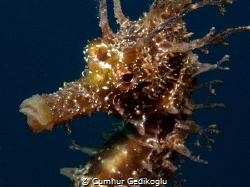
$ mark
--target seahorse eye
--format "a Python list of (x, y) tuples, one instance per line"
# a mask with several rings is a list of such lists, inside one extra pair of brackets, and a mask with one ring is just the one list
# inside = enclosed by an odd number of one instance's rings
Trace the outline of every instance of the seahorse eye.
[(132, 81), (134, 77), (133, 73), (132, 72), (128, 72), (124, 74), (123, 73), (122, 80), (126, 83), (128, 83)]
[(126, 70), (128, 71), (123, 72), (123, 74), (122, 74), (120, 79), (122, 83), (123, 86), (128, 87), (134, 84), (136, 80), (136, 77), (134, 73), (130, 71)]

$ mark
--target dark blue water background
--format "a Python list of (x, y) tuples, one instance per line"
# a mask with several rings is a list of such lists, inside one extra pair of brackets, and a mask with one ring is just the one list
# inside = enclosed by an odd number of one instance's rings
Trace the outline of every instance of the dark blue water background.
[[(77, 143), (83, 146), (97, 146), (103, 143), (100, 135), (101, 131), (111, 131), (111, 123), (118, 120), (103, 114), (95, 114), (90, 118), (84, 117), (71, 123), (73, 133), (69, 137), (65, 132), (63, 127), (54, 128), (52, 132), (43, 132), (39, 134), (34, 134), (28, 129), (25, 116), (18, 112), (20, 103), (25, 99), (34, 94), (50, 93), (57, 90), (64, 81), (73, 81), (79, 77), (85, 66), (82, 51), (87, 41), (102, 35), (98, 26), (97, 0), (76, 0), (72, 1), (60, 0), (0, 0), (0, 79), (1, 83), (0, 96), (0, 187), (59, 187), (68, 186), (70, 180), (59, 174), (59, 169), (63, 167), (75, 167), (85, 163), (89, 158), (80, 152), (67, 149), (71, 139), (75, 139)], [(234, 187), (238, 186), (245, 187), (250, 186), (250, 82), (250, 32), (245, 32), (228, 38), (229, 47), (211, 47), (210, 55), (201, 55), (201, 61), (215, 63), (225, 54), (231, 54), (230, 62), (226, 64), (232, 69), (228, 72), (218, 71), (210, 72), (199, 77), (202, 81), (214, 79), (223, 79), (223, 85), (217, 89), (217, 97), (210, 97), (210, 101), (226, 103), (226, 109), (203, 109), (194, 112), (194, 118), (201, 126), (205, 127), (212, 123), (217, 123), (221, 133), (215, 140), (212, 152), (195, 148), (193, 144), (195, 138), (191, 137), (187, 143), (194, 155), (200, 155), (204, 159), (209, 161), (208, 165), (196, 163), (187, 159), (181, 168), (183, 172), (182, 178), (186, 178), (187, 182), (182, 185), (186, 187)], [(227, 6), (227, 12), (225, 16), (220, 16), (216, 7), (207, 7), (191, 13), (185, 18), (189, 30), (195, 32), (194, 38), (200, 37), (206, 34), (211, 26), (215, 26), (218, 31), (231, 26), (238, 26), (250, 24), (250, 0), (238, 0), (233, 5)], [(130, 1), (122, 0), (123, 11), (132, 19), (137, 19), (143, 11), (147, 10), (152, 0), (144, 0)], [(197, 103), (204, 102), (209, 94), (205, 88), (195, 92), (194, 98)], [(117, 30), (114, 19), (111, 19), (112, 29)], [(109, 9), (112, 13), (111, 3)]]

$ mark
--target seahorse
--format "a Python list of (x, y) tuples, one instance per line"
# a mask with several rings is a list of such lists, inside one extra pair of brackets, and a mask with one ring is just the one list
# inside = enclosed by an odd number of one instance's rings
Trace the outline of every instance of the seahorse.
[[(211, 28), (208, 34), (199, 39), (190, 40), (193, 33), (187, 31), (186, 24), (182, 18), (190, 12), (205, 6), (218, 6), (221, 14), (225, 13), (224, 4), (231, 4), (233, 0), (202, 0), (194, 3), (190, 0), (155, 0), (150, 7), (149, 12), (145, 13), (137, 21), (132, 21), (122, 13), (120, 0), (113, 0), (115, 18), (120, 27), (117, 32), (113, 32), (109, 24), (107, 13), (106, 0), (99, 0), (99, 13), (100, 21), (99, 25), (102, 31), (102, 37), (93, 40), (88, 43), (84, 51), (87, 66), (78, 80), (63, 85), (57, 92), (50, 94), (35, 95), (23, 101), (20, 111), (27, 116), (27, 122), (31, 130), (36, 133), (46, 130), (51, 130), (54, 126), (66, 121), (85, 115), (89, 116), (96, 111), (102, 111), (116, 116), (124, 121), (117, 127), (113, 135), (105, 136), (106, 141), (104, 145), (99, 148), (82, 148), (73, 142), (72, 147), (80, 149), (90, 156), (90, 160), (84, 167), (74, 168), (62, 168), (60, 173), (70, 178), (72, 187), (93, 186), (130, 186), (139, 185), (155, 186), (157, 181), (163, 185), (165, 180), (171, 180), (175, 178), (175, 174), (178, 169), (174, 162), (184, 156), (194, 161), (207, 163), (198, 156), (194, 156), (185, 145), (185, 141), (190, 134), (197, 133), (207, 139), (208, 145), (212, 140), (206, 137), (205, 132), (219, 133), (214, 124), (205, 129), (201, 129), (192, 119), (192, 111), (201, 107), (213, 107), (222, 105), (207, 103), (199, 105), (193, 102), (192, 93), (203, 84), (197, 82), (197, 75), (214, 69), (227, 70), (227, 67), (221, 66), (222, 62), (227, 61), (229, 56), (225, 56), (215, 64), (203, 63), (199, 62), (198, 55), (192, 51), (198, 49), (207, 54), (206, 45), (226, 45), (224, 39), (234, 33), (250, 30), (250, 26), (232, 28), (216, 33), (215, 28)], [(214, 93), (213, 85), (220, 81), (212, 81), (204, 85), (209, 87), (212, 94)]]

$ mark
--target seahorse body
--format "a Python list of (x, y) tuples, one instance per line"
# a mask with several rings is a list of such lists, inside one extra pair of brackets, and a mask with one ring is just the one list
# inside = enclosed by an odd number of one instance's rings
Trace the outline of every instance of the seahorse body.
[[(220, 66), (221, 62), (228, 60), (228, 55), (216, 64), (199, 63), (197, 55), (192, 52), (195, 48), (207, 51), (202, 47), (208, 44), (223, 44), (223, 39), (231, 34), (250, 29), (249, 27), (241, 27), (229, 29), (216, 34), (214, 28), (203, 38), (195, 40), (188, 39), (192, 34), (186, 30), (185, 24), (181, 18), (191, 11), (206, 5), (214, 5), (219, 6), (220, 12), (224, 13), (223, 3), (231, 3), (231, 0), (205, 0), (192, 4), (191, 0), (156, 0), (151, 6), (149, 11), (136, 21), (131, 21), (123, 15), (119, 0), (114, 0), (114, 12), (121, 29), (115, 34), (109, 26), (105, 0), (99, 0), (100, 8), (100, 26), (102, 30), (103, 36), (89, 42), (84, 52), (87, 66), (80, 79), (66, 84), (56, 92), (52, 94), (35, 95), (23, 102), (20, 111), (27, 115), (29, 127), (35, 132), (39, 132), (43, 130), (50, 130), (62, 121), (69, 120), (82, 115), (90, 115), (95, 111), (103, 111), (109, 114), (113, 114), (124, 120), (124, 124), (120, 126), (112, 136), (108, 138), (105, 144), (100, 149), (83, 149), (90, 155), (91, 159), (83, 168), (67, 168), (61, 169), (61, 173), (69, 177), (72, 181), (72, 186), (78, 187), (83, 186), (86, 181), (92, 186), (96, 186), (95, 182), (102, 186), (98, 180), (115, 179), (110, 183), (105, 183), (106, 186), (116, 186), (121, 184), (114, 180), (124, 180), (122, 186), (139, 185), (126, 180), (130, 178), (137, 179), (144, 178), (149, 178), (153, 180), (173, 178), (174, 174), (177, 169), (173, 162), (182, 155), (199, 162), (206, 162), (192, 155), (185, 145), (185, 140), (190, 133), (198, 133), (202, 135), (203, 131), (191, 119), (192, 110), (199, 107), (194, 105), (191, 96), (193, 92), (199, 85), (195, 76), (212, 69), (227, 69)], [(216, 132), (215, 126), (211, 126), (210, 130)], [(148, 187), (156, 184), (147, 183)]]

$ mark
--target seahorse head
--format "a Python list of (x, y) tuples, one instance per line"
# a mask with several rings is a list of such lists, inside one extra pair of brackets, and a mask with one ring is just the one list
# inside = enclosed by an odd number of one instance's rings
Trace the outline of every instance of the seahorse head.
[(159, 115), (167, 115), (192, 114), (190, 104), (192, 100), (190, 96), (196, 87), (196, 75), (211, 69), (227, 69), (218, 66), (223, 60), (216, 64), (199, 63), (198, 58), (192, 51), (196, 48), (206, 52), (203, 46), (210, 44), (223, 44), (223, 39), (227, 37), (228, 35), (250, 29), (250, 27), (241, 27), (229, 29), (215, 35), (215, 30), (213, 27), (208, 34), (201, 39), (189, 40), (189, 37), (193, 34), (187, 32), (185, 24), (181, 18), (191, 11), (207, 5), (214, 5), (219, 6), (221, 13), (224, 11), (223, 4), (232, 2), (227, 0), (219, 1), (202, 1), (192, 4), (190, 0), (177, 0), (173, 1), (157, 0), (152, 4), (148, 13), (144, 13), (142, 17), (135, 21), (129, 20), (122, 12), (119, 0), (114, 0), (114, 14), (120, 27), (115, 34), (110, 27), (107, 16), (106, 0), (99, 0), (100, 9), (100, 25), (102, 32), (102, 37), (90, 41), (84, 50), (86, 67), (81, 78), (71, 83), (65, 83), (63, 87), (53, 94), (48, 94), (36, 95), (24, 101), (21, 105), (21, 112), (27, 115), (30, 128), (35, 132), (39, 132), (45, 129), (51, 130), (53, 126), (63, 121), (72, 119), (78, 116), (85, 115), (89, 115), (95, 111), (102, 111), (109, 114), (113, 114), (135, 125), (138, 129), (141, 135), (144, 133), (144, 123), (150, 116)]
[[(163, 110), (167, 113), (178, 113), (174, 102), (176, 99), (176, 83), (179, 78), (183, 64), (189, 56), (182, 53), (175, 54), (171, 52), (167, 53), (165, 41), (170, 41), (179, 42), (186, 39), (182, 36), (186, 31), (180, 26), (184, 23), (180, 20), (176, 20), (170, 24), (179, 25), (179, 29), (173, 29), (174, 27), (162, 27), (166, 20), (170, 19), (171, 15), (168, 10), (178, 5), (180, 10), (190, 2), (186, 0), (181, 3), (168, 3), (164, 1), (156, 1), (151, 7), (149, 13), (146, 13), (136, 21), (131, 21), (123, 15), (121, 8), (120, 1), (114, 0), (114, 14), (120, 27), (119, 31), (114, 34), (109, 25), (107, 15), (106, 0), (100, 0), (100, 26), (102, 30), (102, 37), (93, 40), (89, 42), (84, 51), (86, 64), (86, 69), (80, 79), (71, 83), (65, 83), (63, 88), (53, 94), (44, 94), (41, 96), (36, 95), (24, 101), (21, 106), (21, 112), (25, 113), (28, 117), (28, 122), (33, 131), (38, 132), (44, 129), (52, 129), (53, 125), (65, 120), (75, 118), (73, 117), (85, 114), (90, 115), (93, 111), (100, 110), (105, 112), (114, 114), (128, 121), (144, 121), (151, 111), (155, 112)], [(151, 109), (158, 106), (156, 111)]]

